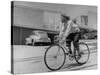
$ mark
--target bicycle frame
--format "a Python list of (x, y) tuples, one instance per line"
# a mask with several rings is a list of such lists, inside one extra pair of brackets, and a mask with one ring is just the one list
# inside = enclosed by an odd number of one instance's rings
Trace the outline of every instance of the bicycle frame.
[[(59, 40), (53, 44), (46, 51), (44, 56), (44, 61), (48, 69), (52, 70), (53, 71), (59, 70), (64, 64), (66, 59), (66, 55), (67, 55), (73, 59), (74, 58), (79, 65), (82, 65), (85, 64), (88, 60), (89, 59), (90, 52), (87, 44), (81, 42), (81, 43), (79, 43), (79, 45), (85, 45), (86, 48), (87, 48), (88, 54), (87, 58), (85, 60), (80, 60), (81, 57), (80, 53), (78, 56), (76, 50), (74, 50), (74, 52), (73, 51), (74, 55), (72, 55), (69, 53), (69, 49), (68, 46), (65, 45), (66, 44), (66, 39), (64, 40), (64, 42), (61, 41), (61, 42)], [(61, 63), (63, 63), (56, 68), (54, 69), (54, 68), (50, 67), (50, 65), (48, 65), (48, 62), (47, 62), (48, 60), (46, 58), (48, 58), (48, 55), (47, 54), (49, 52), (49, 50), (52, 50), (51, 48), (55, 46), (57, 47), (57, 51), (56, 51), (57, 52), (56, 54), (54, 53), (54, 56), (52, 56), (52, 52), (51, 55), (52, 57), (53, 57), (53, 59), (56, 59), (63, 54), (63, 58), (64, 60)], [(55, 50), (54, 48), (53, 50)], [(62, 52), (59, 51), (62, 51)], [(81, 53), (84, 54), (84, 53)], [(57, 60), (54, 60), (57, 61)], [(62, 52), (64, 52), (62, 53)], [(50, 51), (51, 52), (51, 51)], [(49, 55), (50, 56), (50, 55)], [(55, 62), (54, 62), (55, 63)]]
[[(65, 39), (63, 44), (60, 44), (60, 42), (58, 43), (60, 47), (61, 46), (65, 51), (66, 55), (70, 54), (69, 53), (69, 51), (67, 50), (69, 50), (67, 46), (65, 46), (65, 44), (66, 40)], [(56, 55), (58, 55), (59, 51), (59, 49), (57, 53)]]
[[(65, 46), (67, 40), (69, 41), (69, 39), (65, 39), (64, 38), (63, 44), (61, 44), (62, 40), (63, 39), (59, 39), (54, 41), (58, 41), (54, 44), (59, 44), (65, 51), (66, 55), (69, 54), (69, 50), (67, 46)], [(71, 50), (72, 50), (72, 49), (71, 48)], [(59, 50), (58, 51), (59, 53)], [(58, 56), (58, 53), (57, 54)]]
[(62, 46), (66, 52), (67, 53), (69, 49), (68, 48), (67, 46)]

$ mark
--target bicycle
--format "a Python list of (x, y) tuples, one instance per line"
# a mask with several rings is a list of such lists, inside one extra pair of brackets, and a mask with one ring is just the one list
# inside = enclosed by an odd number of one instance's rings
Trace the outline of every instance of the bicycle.
[[(79, 65), (83, 65), (83, 64), (87, 63), (88, 59), (89, 61), (90, 52), (89, 48), (87, 44), (83, 42), (81, 42), (77, 45), (79, 45), (80, 54), (78, 54), (78, 52), (74, 47), (74, 50), (73, 55), (74, 53), (73, 57), (71, 56), (70, 55), (68, 47), (64, 46), (65, 41), (62, 45), (59, 43), (60, 42), (56, 43), (55, 43), (48, 47), (46, 51), (45, 50), (44, 58), (44, 62), (46, 66), (49, 70), (54, 71), (61, 69), (65, 63), (66, 59), (66, 55), (67, 55), (72, 58), (74, 58)], [(83, 57), (87, 59), (82, 59), (80, 58), (84, 58)], [(85, 56), (86, 55), (88, 56)]]

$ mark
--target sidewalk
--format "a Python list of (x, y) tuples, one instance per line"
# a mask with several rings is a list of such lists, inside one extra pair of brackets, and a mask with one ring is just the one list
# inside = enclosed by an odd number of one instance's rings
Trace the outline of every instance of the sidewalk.
[[(15, 45), (13, 46), (14, 54), (14, 60), (22, 58), (35, 57), (40, 56), (44, 56), (44, 54), (46, 50), (47, 47), (48, 49), (48, 46), (34, 46), (20, 45)], [(92, 47), (96, 46), (97, 48), (97, 41), (95, 40), (81, 40), (81, 42), (83, 42), (87, 43), (89, 47), (92, 46), (90, 47), (94, 46)]]
[(90, 40), (92, 39), (88, 40), (80, 40), (80, 42), (92, 43), (97, 43), (97, 42), (96, 38), (95, 40)]

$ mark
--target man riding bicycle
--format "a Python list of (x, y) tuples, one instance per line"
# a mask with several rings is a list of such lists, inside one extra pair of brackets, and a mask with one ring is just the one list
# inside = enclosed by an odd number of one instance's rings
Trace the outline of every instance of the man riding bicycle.
[(61, 18), (62, 24), (60, 28), (60, 31), (59, 36), (63, 43), (65, 39), (67, 39), (66, 42), (66, 44), (69, 49), (69, 53), (72, 54), (71, 46), (71, 42), (73, 42), (74, 48), (76, 48), (78, 51), (79, 53), (78, 41), (79, 43), (80, 34), (80, 30), (78, 26), (75, 22), (75, 21), (70, 20), (70, 17), (69, 17), (65, 15), (61, 15)]

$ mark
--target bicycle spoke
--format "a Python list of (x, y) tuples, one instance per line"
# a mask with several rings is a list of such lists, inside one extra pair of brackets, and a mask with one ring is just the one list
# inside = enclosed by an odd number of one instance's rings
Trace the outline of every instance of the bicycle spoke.
[(76, 49), (75, 54), (75, 58), (76, 60), (79, 64), (83, 64), (87, 62), (89, 58), (89, 53), (90, 55), (89, 49), (87, 45), (87, 44), (84, 43), (80, 43), (79, 46), (79, 53)]
[(43, 59), (45, 59), (45, 63), (47, 67), (51, 70), (56, 70), (60, 69), (63, 65), (65, 61), (65, 53), (63, 49), (61, 47), (57, 46), (53, 46), (51, 47), (47, 50), (45, 54), (45, 58)]

